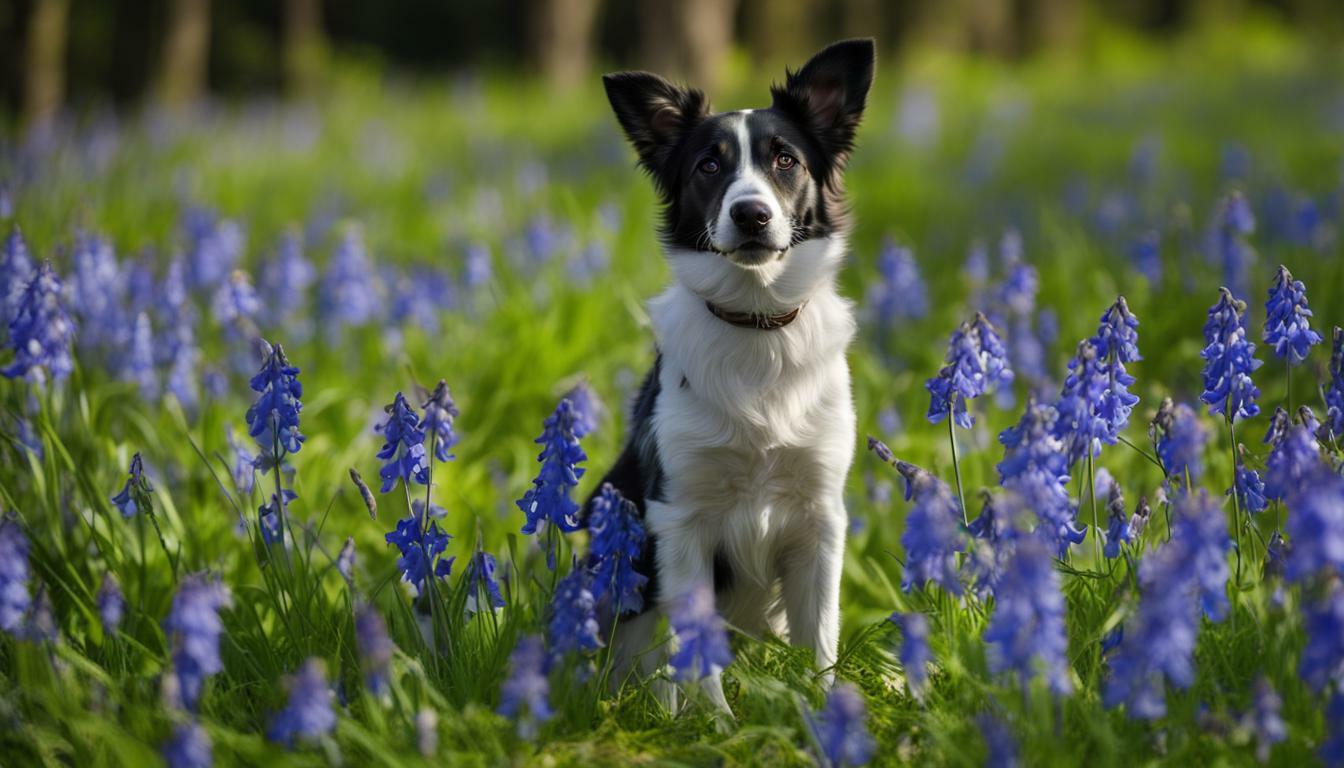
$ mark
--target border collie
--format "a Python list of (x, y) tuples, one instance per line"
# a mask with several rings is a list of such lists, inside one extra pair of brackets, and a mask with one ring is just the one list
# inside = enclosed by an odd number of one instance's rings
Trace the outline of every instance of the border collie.
[[(837, 294), (835, 283), (850, 227), (842, 177), (874, 73), (874, 41), (852, 40), (831, 45), (773, 89), (770, 108), (712, 114), (705, 95), (646, 72), (611, 73), (603, 78), (611, 106), (664, 204), (660, 238), (676, 281), (648, 305), (659, 354), (636, 399), (628, 443), (605, 479), (640, 509), (648, 536), (639, 571), (649, 577), (645, 604), (653, 609), (623, 623), (616, 639), (619, 674), (638, 667), (649, 676), (663, 667), (669, 648), (654, 646), (658, 620), (698, 583), (713, 584), (718, 609), (730, 625), (751, 635), (773, 632), (811, 650), (828, 683), (832, 679), (839, 634), (839, 589), (848, 517), (842, 493), (855, 448), (856, 431), (846, 350), (856, 329), (851, 303)], [(713, 705), (730, 713), (718, 669), (703, 683)], [(667, 685), (663, 693), (675, 707), (675, 689)]]

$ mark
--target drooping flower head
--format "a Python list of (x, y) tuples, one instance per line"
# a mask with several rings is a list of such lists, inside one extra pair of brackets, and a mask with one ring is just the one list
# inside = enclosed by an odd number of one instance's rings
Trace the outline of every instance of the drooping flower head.
[(250, 388), (259, 394), (256, 400), (249, 408), (246, 415), (250, 434), (271, 462), (281, 459), (275, 455), (277, 450), (287, 453), (298, 453), (305, 438), (299, 431), (299, 414), (302, 409), (302, 386), (298, 379), (300, 368), (290, 365), (281, 345), (271, 346), (263, 342), (264, 360), (259, 372), (250, 380)]
[(451, 449), (456, 444), (458, 439), (454, 431), (454, 422), (460, 413), (449, 391), (445, 380), (441, 379), (423, 404), (424, 415), (418, 427), (427, 435), (434, 438), (434, 457), (441, 462), (446, 462), (454, 458)]
[(815, 714), (807, 713), (806, 719), (813, 738), (826, 765), (835, 768), (866, 765), (873, 755), (876, 745), (866, 726), (867, 713), (863, 698), (857, 688), (847, 683), (842, 683), (833, 688), (828, 695), (823, 710)]
[(1290, 365), (1298, 365), (1307, 358), (1310, 348), (1323, 340), (1320, 334), (1310, 328), (1310, 319), (1314, 313), (1308, 308), (1304, 283), (1293, 279), (1287, 268), (1281, 265), (1276, 274), (1274, 283), (1269, 290), (1266, 305), (1267, 313), (1263, 335), (1264, 343), (1272, 347), (1278, 357), (1286, 359)]
[(549, 702), (549, 683), (546, 673), (547, 660), (541, 637), (529, 634), (521, 639), (510, 656), (510, 674), (502, 686), (498, 713), (505, 717), (518, 720), (520, 736), (527, 738), (535, 736), (537, 724), (549, 720), (553, 715)]
[(19, 638), (24, 628), (24, 621), (31, 605), (29, 586), (30, 573), (28, 558), (30, 543), (21, 529), (16, 517), (6, 515), (0, 518), (0, 630)]
[(1184, 487), (1188, 478), (1190, 487), (1197, 485), (1201, 476), (1203, 466), (1202, 457), (1204, 449), (1210, 438), (1209, 430), (1203, 424), (1194, 410), (1184, 403), (1177, 405), (1168, 398), (1163, 401), (1152, 423), (1150, 430), (1157, 454), (1173, 487)]
[(635, 569), (643, 551), (645, 532), (637, 508), (609, 483), (605, 483), (592, 502), (589, 517), (590, 547), (590, 567), (593, 573), (593, 596), (599, 603), (607, 605), (617, 614), (640, 612), (643, 606), (643, 590), (648, 578)]
[(297, 742), (313, 742), (329, 734), (335, 729), (337, 717), (332, 705), (334, 695), (328, 682), (325, 663), (321, 659), (309, 658), (289, 681), (289, 697), (287, 706), (275, 716), (267, 735), (270, 740), (292, 747)]
[(1268, 507), (1268, 501), (1265, 495), (1265, 485), (1256, 471), (1240, 463), (1236, 468), (1233, 488), (1228, 490), (1228, 494), (1234, 494), (1240, 507), (1250, 513), (1261, 513)]
[(1053, 563), (1051, 550), (1045, 541), (1036, 537), (1028, 537), (1019, 542), (995, 593), (994, 613), (985, 632), (991, 669), (997, 673), (1013, 671), (1025, 689), (1038, 673), (1044, 676), (1051, 691), (1057, 694), (1068, 694), (1072, 688), (1069, 675), (1068, 646), (1064, 620), (1064, 598)]
[(978, 313), (972, 322), (964, 323), (953, 333), (949, 341), (945, 364), (936, 376), (927, 380), (925, 387), (931, 397), (927, 418), (935, 425), (951, 415), (957, 425), (965, 429), (971, 428), (973, 419), (967, 409), (967, 402), (1012, 381), (1013, 375), (1004, 346), (995, 329), (983, 314)]
[(407, 402), (402, 393), (398, 391), (393, 402), (384, 409), (387, 415), (386, 420), (375, 428), (385, 441), (376, 456), (384, 463), (380, 471), (382, 493), (388, 493), (403, 481), (408, 487), (413, 480), (422, 485), (428, 485), (428, 458), (424, 449), (425, 434), (420, 425), (421, 419)]
[(57, 382), (68, 376), (74, 368), (69, 349), (76, 329), (63, 304), (61, 282), (48, 263), (44, 263), (22, 293), (15, 313), (9, 323), (8, 342), (15, 355), (11, 363), (0, 371), (7, 378), (25, 377), (36, 383), (41, 383), (48, 377)]
[(426, 594), (426, 580), (432, 572), (434, 578), (443, 579), (449, 575), (455, 558), (442, 556), (451, 537), (441, 530), (436, 520), (426, 521), (422, 512), (415, 512), (398, 522), (394, 531), (385, 534), (386, 543), (395, 545), (401, 554), (396, 563), (403, 580), (415, 588), (417, 594)]
[(701, 582), (695, 585), (675, 603), (670, 619), (678, 646), (670, 660), (675, 678), (681, 681), (695, 681), (716, 673), (731, 664), (733, 659), (723, 621), (716, 610), (713, 590), (708, 584)]
[(527, 534), (535, 533), (543, 523), (554, 524), (562, 533), (579, 529), (578, 513), (580, 505), (572, 499), (571, 494), (585, 470), (577, 465), (587, 459), (575, 431), (576, 415), (571, 402), (565, 398), (558, 405), (554, 413), (544, 421), (543, 433), (534, 441), (544, 447), (538, 457), (541, 467), (531, 489), (515, 503), (526, 514), (526, 521), (520, 532)]
[(362, 604), (356, 608), (354, 616), (355, 635), (366, 688), (372, 696), (381, 697), (388, 691), (391, 662), (395, 647), (388, 634), (386, 624), (381, 614), (372, 605)]
[(1107, 504), (1109, 524), (1105, 539), (1104, 556), (1109, 559), (1114, 559), (1120, 555), (1120, 544), (1133, 542), (1137, 537), (1132, 525), (1132, 519), (1127, 513), (1121, 487), (1117, 483), (1112, 486)]
[(96, 597), (96, 605), (103, 631), (107, 635), (114, 635), (118, 630), (125, 615), (125, 597), (115, 577), (110, 572), (105, 574), (101, 585)]
[(19, 229), (15, 225), (0, 248), (0, 340), (7, 338), (8, 326), (18, 312), (23, 295), (35, 272), (26, 243)]
[(133, 456), (131, 461), (127, 480), (122, 490), (111, 499), (112, 503), (125, 518), (133, 517), (137, 512), (147, 508), (149, 503), (149, 495), (153, 490), (152, 486), (144, 475), (142, 455), (137, 452)]
[(929, 473), (910, 463), (897, 460), (894, 465), (906, 480), (906, 499), (914, 502), (906, 517), (901, 542), (906, 558), (902, 576), (902, 589), (908, 591), (915, 588), (922, 588), (931, 581), (954, 595), (961, 595), (963, 591), (957, 568), (957, 553), (965, 551), (965, 537), (960, 529), (961, 514), (958, 504), (947, 485)]
[(900, 628), (902, 638), (899, 656), (908, 689), (917, 698), (922, 696), (928, 685), (928, 665), (933, 659), (928, 643), (929, 626), (926, 616), (922, 613), (912, 612), (907, 614), (894, 613), (889, 617), (890, 621)]
[(1061, 557), (1067, 553), (1069, 547), (1083, 540), (1086, 529), (1075, 522), (1075, 509), (1066, 487), (1069, 478), (1066, 454), (1054, 428), (1057, 417), (1054, 407), (1031, 400), (1028, 404), (1018, 424), (1001, 432), (998, 439), (1005, 448), (1004, 458), (997, 466), (1001, 486), (1015, 495), (1023, 507), (1034, 512), (1039, 522), (1036, 531), (1047, 540), (1054, 543)]
[(595, 651), (602, 646), (596, 612), (596, 603), (591, 590), (592, 577), (590, 572), (576, 563), (570, 572), (557, 585), (551, 603), (548, 622), (547, 641), (552, 659), (559, 659), (572, 652), (582, 652)]
[(1254, 357), (1255, 345), (1247, 339), (1244, 319), (1245, 303), (1236, 299), (1228, 289), (1221, 287), (1219, 300), (1210, 308), (1204, 330), (1206, 346), (1200, 355), (1207, 361), (1203, 372), (1204, 390), (1200, 400), (1209, 405), (1210, 414), (1224, 414), (1227, 419), (1248, 418), (1257, 415), (1260, 409), (1255, 401), (1260, 392), (1249, 375), (1261, 366), (1261, 362)]
[(468, 613), (475, 614), (482, 610), (481, 595), (485, 597), (484, 604), (491, 609), (504, 607), (505, 602), (495, 575), (497, 566), (495, 557), (491, 554), (479, 549), (473, 556), (467, 567), (466, 574), (467, 588), (466, 609)]
[(172, 672), (178, 699), (169, 703), (192, 712), (196, 711), (206, 678), (223, 670), (220, 654), (220, 638), (225, 630), (218, 611), (232, 605), (231, 595), (220, 581), (208, 579), (203, 573), (185, 577), (174, 597), (169, 615), (163, 627), (171, 645)]

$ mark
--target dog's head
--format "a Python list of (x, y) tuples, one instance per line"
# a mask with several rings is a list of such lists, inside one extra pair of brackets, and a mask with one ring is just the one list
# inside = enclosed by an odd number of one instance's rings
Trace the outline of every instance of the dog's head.
[(786, 72), (785, 85), (772, 87), (773, 102), (768, 109), (711, 114), (707, 98), (699, 91), (680, 87), (656, 75), (640, 71), (605, 75), (606, 91), (616, 115), (664, 203), (662, 237), (671, 254), (711, 256), (738, 269), (780, 272), (796, 245), (845, 233), (848, 226), (842, 176), (873, 78), (875, 53), (872, 39), (839, 42), (818, 53), (797, 72)]

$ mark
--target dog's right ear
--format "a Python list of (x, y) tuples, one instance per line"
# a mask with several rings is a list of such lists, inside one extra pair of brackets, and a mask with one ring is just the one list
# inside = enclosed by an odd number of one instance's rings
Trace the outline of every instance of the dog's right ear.
[(657, 178), (672, 150), (689, 130), (709, 115), (709, 104), (703, 93), (697, 90), (682, 88), (657, 75), (646, 72), (623, 72), (604, 75), (603, 81), (607, 95), (617, 118), (638, 155), (642, 166)]

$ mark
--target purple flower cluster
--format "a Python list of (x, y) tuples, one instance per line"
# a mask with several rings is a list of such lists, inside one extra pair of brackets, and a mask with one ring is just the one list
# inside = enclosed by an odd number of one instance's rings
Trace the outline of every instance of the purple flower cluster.
[(1254, 357), (1255, 345), (1247, 339), (1244, 316), (1245, 303), (1236, 299), (1228, 289), (1220, 288), (1219, 300), (1208, 310), (1208, 319), (1203, 330), (1206, 346), (1200, 355), (1207, 361), (1203, 372), (1204, 390), (1200, 400), (1207, 404), (1212, 415), (1222, 414), (1230, 420), (1255, 416), (1261, 411), (1255, 401), (1260, 393), (1250, 376), (1263, 363)]
[(990, 667), (994, 672), (1014, 671), (1025, 689), (1038, 672), (1043, 673), (1051, 691), (1059, 695), (1072, 691), (1067, 653), (1068, 647), (1064, 618), (1064, 598), (1049, 546), (1039, 538), (1028, 537), (1019, 541), (996, 590), (994, 612), (983, 637), (989, 648)]
[(549, 611), (547, 642), (552, 658), (559, 659), (572, 652), (583, 652), (594, 651), (603, 646), (596, 611), (596, 601), (592, 592), (592, 576), (590, 571), (576, 565), (557, 585), (553, 595)]
[(398, 391), (393, 402), (385, 408), (386, 420), (375, 428), (385, 441), (376, 456), (385, 463), (380, 470), (381, 493), (387, 493), (397, 487), (398, 483), (405, 483), (408, 489), (412, 480), (422, 485), (428, 485), (428, 459), (424, 446), (426, 437), (419, 418), (402, 393)]
[(451, 536), (441, 530), (436, 520), (424, 520), (424, 511), (414, 512), (397, 522), (395, 530), (384, 535), (386, 542), (397, 547), (400, 555), (396, 563), (404, 581), (416, 589), (417, 594), (427, 594), (426, 582), (431, 573), (437, 579), (444, 579), (450, 574), (455, 557), (443, 557)]
[(4, 516), (0, 518), (0, 630), (15, 637), (22, 636), (25, 622), (31, 603), (29, 588), (30, 575), (28, 557), (30, 544), (15, 518)]
[(206, 678), (223, 670), (223, 664), (220, 655), (220, 638), (225, 628), (219, 614), (220, 610), (232, 605), (230, 592), (217, 580), (212, 580), (200, 573), (185, 578), (173, 599), (170, 613), (163, 627), (172, 647), (172, 675), (176, 696), (170, 703), (192, 712), (196, 711)]
[(911, 250), (898, 244), (888, 236), (883, 242), (877, 258), (878, 280), (870, 286), (867, 296), (868, 308), (881, 329), (890, 329), (899, 319), (924, 317), (928, 311), (928, 291)]
[(1022, 506), (1034, 512), (1039, 522), (1037, 532), (1055, 545), (1060, 556), (1066, 554), (1070, 546), (1083, 540), (1086, 530), (1075, 522), (1075, 509), (1066, 487), (1069, 478), (1066, 454), (1054, 428), (1057, 417), (1054, 407), (1033, 401), (1029, 402), (1018, 424), (999, 433), (999, 441), (1005, 448), (1005, 457), (997, 466), (1001, 486), (1015, 495)]
[(554, 413), (544, 421), (543, 433), (534, 441), (544, 447), (538, 457), (541, 467), (531, 489), (515, 503), (526, 516), (526, 521), (521, 531), (526, 534), (536, 533), (543, 524), (554, 524), (561, 532), (572, 532), (580, 528), (578, 518), (579, 504), (572, 499), (571, 494), (585, 470), (577, 465), (587, 459), (575, 431), (578, 416), (571, 402), (565, 398), (558, 405)]
[(714, 591), (708, 584), (698, 583), (676, 601), (671, 612), (670, 620), (677, 643), (677, 649), (670, 660), (676, 679), (684, 681), (695, 681), (714, 674), (731, 664), (733, 659), (723, 621), (716, 611)]
[(593, 574), (592, 593), (598, 603), (608, 605), (614, 614), (637, 613), (643, 609), (643, 591), (648, 579), (634, 568), (643, 551), (645, 532), (637, 509), (633, 502), (626, 499), (611, 484), (605, 483), (591, 503), (588, 523), (590, 535), (590, 568)]
[(1172, 487), (1192, 487), (1197, 484), (1202, 474), (1203, 464), (1202, 455), (1211, 435), (1192, 408), (1184, 403), (1176, 405), (1168, 398), (1162, 403), (1152, 424), (1151, 433), (1156, 452)]
[(853, 685), (841, 684), (831, 690), (826, 699), (824, 708), (818, 714), (805, 713), (809, 729), (827, 766), (834, 768), (865, 765), (872, 759), (876, 745), (866, 726), (867, 713), (862, 695)]
[(908, 462), (896, 461), (896, 467), (906, 480), (906, 500), (914, 502), (905, 519), (906, 527), (901, 539), (906, 558), (902, 576), (902, 589), (924, 588), (931, 581), (952, 594), (961, 595), (963, 591), (957, 568), (957, 553), (965, 551), (965, 539), (960, 527), (961, 515), (958, 504), (947, 485), (931, 474)]
[(970, 429), (974, 421), (967, 408), (967, 402), (1012, 381), (1013, 375), (1004, 346), (995, 329), (983, 314), (978, 314), (972, 322), (964, 323), (953, 333), (949, 341), (945, 364), (936, 376), (927, 380), (925, 387), (931, 397), (927, 418), (935, 425), (951, 415), (956, 425), (966, 429)]
[(39, 384), (49, 378), (57, 382), (67, 377), (73, 370), (70, 348), (75, 332), (75, 325), (67, 313), (63, 304), (61, 282), (48, 263), (43, 263), (22, 293), (8, 327), (8, 342), (15, 354), (13, 361), (0, 371), (7, 378), (24, 377)]
[(547, 661), (544, 647), (540, 636), (530, 635), (521, 638), (510, 657), (510, 673), (501, 689), (500, 703), (497, 711), (503, 716), (516, 719), (519, 723), (520, 734), (527, 738), (535, 735), (536, 724), (550, 720), (553, 715), (549, 702), (549, 683), (546, 670)]
[(1266, 308), (1267, 313), (1263, 335), (1264, 343), (1272, 347), (1278, 357), (1286, 359), (1290, 365), (1300, 364), (1306, 359), (1311, 347), (1323, 341), (1320, 334), (1310, 328), (1310, 319), (1314, 313), (1308, 308), (1304, 283), (1294, 280), (1287, 268), (1281, 265), (1276, 274), (1275, 281), (1269, 290)]
[(308, 742), (315, 741), (332, 732), (336, 726), (337, 717), (332, 704), (334, 695), (328, 683), (325, 664), (321, 659), (309, 658), (289, 681), (289, 699), (286, 707), (276, 715), (267, 734), (270, 740), (292, 747), (297, 741)]
[(1326, 412), (1325, 425), (1333, 439), (1344, 439), (1344, 328), (1334, 327), (1332, 338), (1332, 351), (1329, 367), (1330, 380), (1325, 392)]

